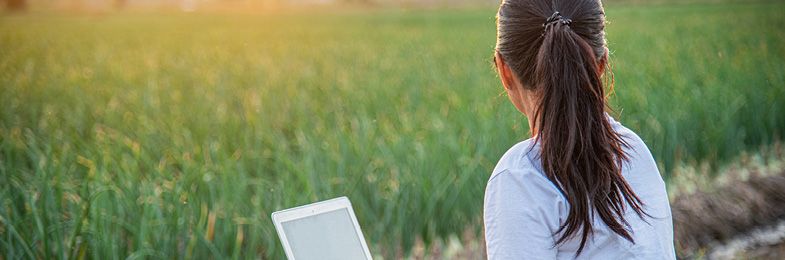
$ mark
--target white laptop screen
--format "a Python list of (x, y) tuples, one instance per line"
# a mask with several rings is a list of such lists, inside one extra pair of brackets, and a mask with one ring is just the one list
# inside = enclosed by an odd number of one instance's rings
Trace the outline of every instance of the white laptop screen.
[(298, 260), (321, 259), (327, 260), (336, 259), (367, 260), (364, 251), (360, 238), (358, 236), (350, 215), (346, 208), (340, 209), (281, 223), (292, 252), (294, 258)]

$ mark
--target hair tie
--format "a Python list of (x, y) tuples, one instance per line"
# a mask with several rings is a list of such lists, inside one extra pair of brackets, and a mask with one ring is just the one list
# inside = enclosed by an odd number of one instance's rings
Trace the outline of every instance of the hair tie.
[(571, 24), (572, 20), (563, 18), (559, 11), (555, 11), (551, 16), (547, 18), (546, 22), (541, 25), (544, 29), (544, 31), (547, 31), (549, 27), (555, 24), (556, 23), (560, 22), (564, 25), (570, 26), (569, 25)]

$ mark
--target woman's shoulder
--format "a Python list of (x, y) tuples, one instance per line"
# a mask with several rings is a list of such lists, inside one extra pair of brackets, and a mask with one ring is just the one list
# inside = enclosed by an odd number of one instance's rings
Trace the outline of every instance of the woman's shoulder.
[[(610, 118), (609, 120), (613, 129), (624, 141), (626, 145), (624, 148), (631, 160), (631, 163), (635, 162), (649, 164), (655, 164), (654, 160), (649, 149), (647, 145), (638, 134), (633, 131), (616, 120), (609, 116)], [(656, 168), (656, 164), (654, 167)]]
[(513, 170), (517, 171), (524, 170), (536, 170), (535, 164), (536, 150), (537, 148), (536, 141), (533, 137), (516, 144), (506, 151), (502, 157), (500, 158), (495, 167), (491, 176), (491, 179), (503, 172)]
[(513, 192), (513, 190), (538, 190), (543, 193), (551, 195), (561, 194), (558, 189), (547, 177), (542, 169), (541, 162), (537, 159), (539, 147), (534, 138), (530, 138), (514, 145), (501, 157), (489, 179), (487, 188), (492, 189), (501, 189), (507, 192)]
[(641, 146), (641, 145), (645, 146), (645, 144), (638, 134), (633, 131), (611, 116), (606, 113), (606, 116), (612, 127), (615, 133), (622, 137), (623, 140), (629, 144), (635, 146)]

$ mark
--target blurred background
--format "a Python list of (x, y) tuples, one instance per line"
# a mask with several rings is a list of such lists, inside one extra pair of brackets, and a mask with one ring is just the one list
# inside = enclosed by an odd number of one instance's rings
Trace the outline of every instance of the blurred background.
[[(120, 258), (207, 259), (284, 259), (284, 255), (269, 215), (274, 211), (345, 195), (349, 196), (375, 259), (483, 259), (482, 207), (485, 185), (497, 160), (510, 146), (529, 137), (527, 120), (509, 104), (490, 61), (495, 43), (495, 16), (500, 0), (3, 0), (0, 15), (0, 259), (116, 259)], [(647, 143), (667, 184), (673, 210), (677, 253), (682, 259), (785, 258), (785, 167), (781, 144), (785, 125), (785, 2), (780, 1), (730, 0), (652, 1), (604, 0), (615, 91), (609, 98), (618, 120), (638, 133)]]

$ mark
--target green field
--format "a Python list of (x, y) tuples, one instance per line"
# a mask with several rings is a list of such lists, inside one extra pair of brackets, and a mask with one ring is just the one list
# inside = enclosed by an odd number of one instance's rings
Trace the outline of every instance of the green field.
[[(480, 232), (484, 187), (496, 160), (513, 144), (528, 137), (528, 125), (504, 95), (489, 61), (495, 44), (494, 7), (486, 8), (402, 12), (396, 9), (251, 14), (179, 13), (124, 13), (96, 16), (30, 14), (0, 16), (0, 259), (39, 258), (76, 258), (111, 259), (134, 258), (284, 258), (270, 215), (272, 211), (344, 195), (350, 198), (374, 254), (390, 258), (408, 250), (419, 236), (425, 243), (469, 230)], [(783, 3), (656, 6), (607, 5), (609, 43), (617, 93), (610, 99), (620, 116), (620, 121), (639, 133), (648, 144), (667, 179), (675, 166), (706, 163), (719, 166), (743, 152), (778, 142), (785, 132), (785, 8)]]

